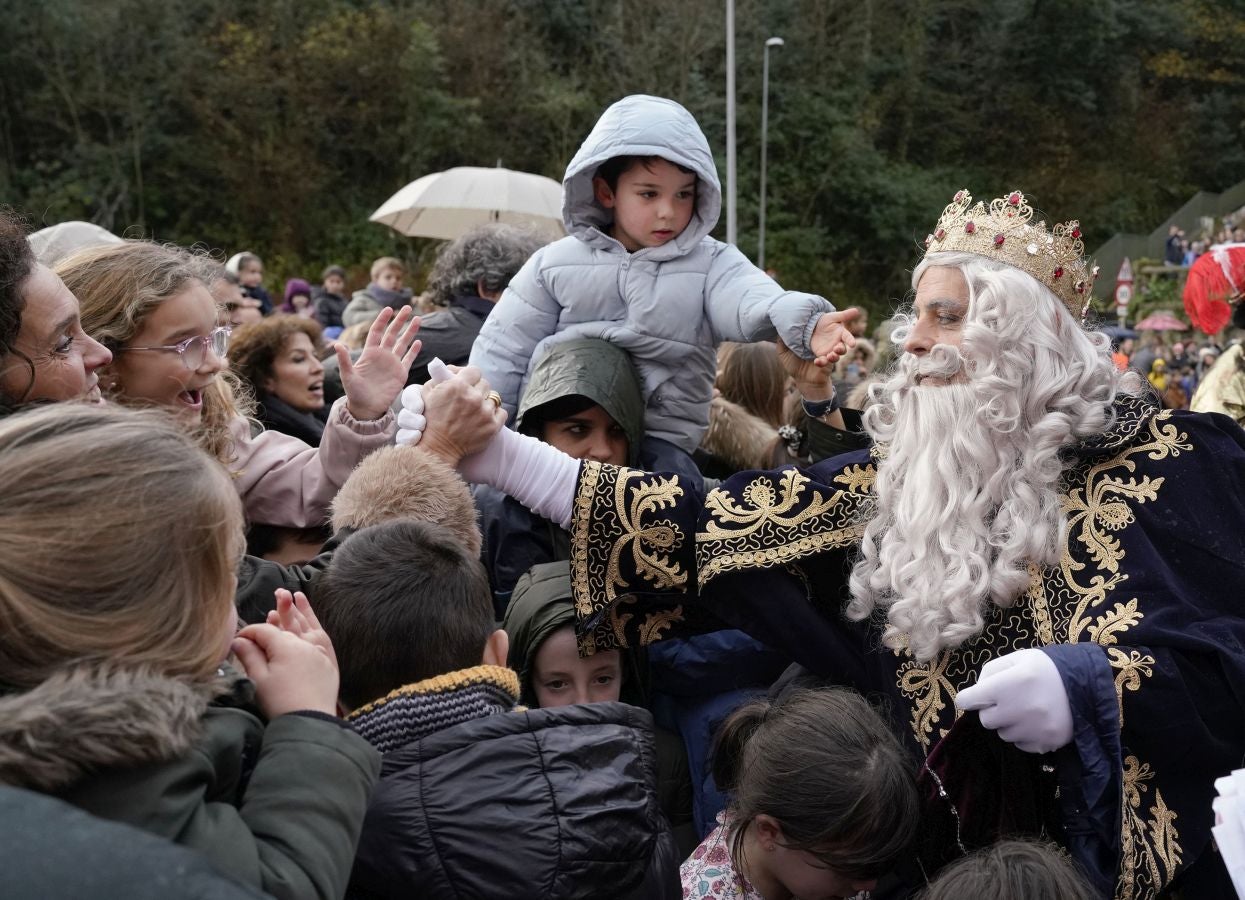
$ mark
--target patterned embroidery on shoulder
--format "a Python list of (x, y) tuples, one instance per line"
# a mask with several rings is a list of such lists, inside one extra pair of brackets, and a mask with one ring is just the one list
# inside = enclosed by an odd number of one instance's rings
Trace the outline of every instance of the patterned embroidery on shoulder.
[(826, 550), (858, 543), (873, 499), (865, 490), (871, 487), (875, 472), (873, 465), (854, 465), (833, 479), (847, 488), (828, 492), (813, 486), (811, 479), (795, 468), (757, 475), (736, 495), (719, 488), (711, 491), (706, 499), (707, 521), (697, 535), (696, 553), (699, 583), (702, 587), (722, 572), (746, 568), (766, 568), (787, 563)]
[(658, 517), (662, 509), (672, 508), (684, 492), (676, 480), (595, 462), (583, 463), (572, 518), (572, 583), (578, 615), (585, 617), (612, 604), (621, 594), (636, 589), (644, 582), (656, 589), (681, 589), (687, 586), (688, 574), (672, 555), (682, 547), (686, 536), (676, 522)]

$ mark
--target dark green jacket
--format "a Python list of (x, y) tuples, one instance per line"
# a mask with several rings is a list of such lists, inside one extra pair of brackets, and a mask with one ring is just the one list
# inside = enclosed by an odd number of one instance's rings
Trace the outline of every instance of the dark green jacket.
[[(344, 893), (368, 801), (381, 767), (378, 752), (336, 718), (313, 713), (286, 714), (265, 725), (245, 704), (250, 683), (242, 679), (207, 685), (118, 669), (85, 667), (60, 673), (32, 690), (0, 697), (0, 781), (57, 796), (98, 817), (132, 825), (203, 853), (221, 873), (279, 898), (341, 898)], [(223, 687), (234, 691), (227, 699), (213, 698)]]

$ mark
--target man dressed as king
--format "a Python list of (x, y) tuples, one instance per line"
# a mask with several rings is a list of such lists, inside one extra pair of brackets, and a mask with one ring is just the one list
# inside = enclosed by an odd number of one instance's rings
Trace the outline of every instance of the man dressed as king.
[[(1211, 840), (1213, 781), (1245, 760), (1245, 432), (1226, 416), (1162, 410), (1137, 376), (1115, 370), (1106, 337), (1082, 327), (1097, 269), (1086, 264), (1078, 222), (1046, 227), (1018, 191), (983, 205), (961, 190), (942, 213), (913, 276), (914, 301), (899, 317), (895, 340), (904, 352), (872, 393), (862, 421), (873, 446), (799, 469), (739, 473), (702, 500), (676, 477), (591, 462), (568, 464), (555, 450), (504, 430), (468, 463), (471, 479), (488, 481), (569, 529), (581, 651), (635, 645), (712, 628), (738, 627), (793, 658), (813, 679), (855, 687), (885, 708), (913, 753), (915, 773), (927, 796), (931, 846), (920, 849), (924, 877), (956, 854), (1005, 836), (1026, 835), (1060, 841), (1103, 894), (1121, 899), (1231, 896), (1229, 882)], [(815, 363), (783, 354), (800, 385)], [(822, 396), (805, 398), (819, 411), (834, 407)]]

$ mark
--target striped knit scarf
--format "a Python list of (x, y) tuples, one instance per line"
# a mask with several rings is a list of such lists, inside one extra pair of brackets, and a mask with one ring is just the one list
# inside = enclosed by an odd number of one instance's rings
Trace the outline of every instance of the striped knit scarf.
[(414, 741), (453, 726), (487, 716), (516, 710), (519, 693), (518, 674), (507, 668), (483, 665), (446, 674), (405, 686), (351, 713), (347, 718), (357, 732), (382, 753), (394, 751)]

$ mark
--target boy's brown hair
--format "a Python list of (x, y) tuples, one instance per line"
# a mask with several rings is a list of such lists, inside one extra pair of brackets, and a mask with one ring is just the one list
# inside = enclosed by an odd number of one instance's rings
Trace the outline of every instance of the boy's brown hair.
[(488, 638), (495, 630), (491, 591), (482, 564), (454, 538), (426, 522), (399, 520), (363, 529), (347, 538), (337, 549), (317, 588), (316, 611), (332, 641), (340, 663), (342, 703), (355, 710), (403, 686), (480, 664)]
[(398, 258), (388, 256), (377, 258), (373, 263), (370, 270), (370, 277), (373, 282), (383, 272), (389, 270), (395, 270), (404, 276), (406, 272), (406, 267)]
[(596, 170), (594, 177), (603, 179), (612, 192), (617, 190), (617, 183), (620, 176), (629, 171), (636, 165), (642, 165), (649, 169), (657, 161), (664, 161), (673, 165), (681, 172), (685, 174), (695, 174), (693, 170), (680, 164), (656, 155), (643, 156), (633, 155), (624, 155), (611, 158), (602, 163)]

